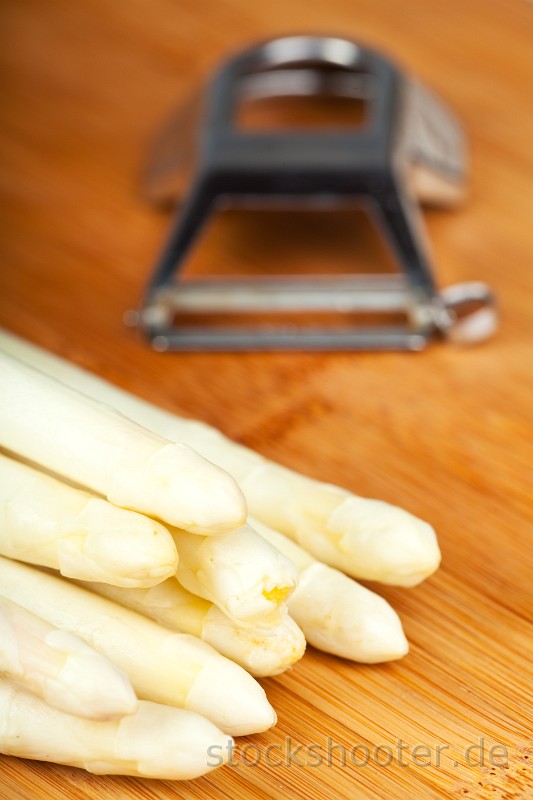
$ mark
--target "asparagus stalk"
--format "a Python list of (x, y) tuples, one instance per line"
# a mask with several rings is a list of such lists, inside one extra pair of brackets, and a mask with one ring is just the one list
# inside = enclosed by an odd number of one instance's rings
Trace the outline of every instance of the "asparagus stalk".
[(184, 419), (148, 403), (56, 357), (9, 334), (0, 331), (0, 347), (72, 386), (78, 387), (89, 395), (112, 405), (133, 419), (170, 440), (185, 442), (222, 467), (237, 480), (245, 495), (251, 513), (267, 525), (281, 531), (300, 544), (320, 560), (355, 577), (404, 586), (413, 586), (434, 572), (440, 561), (440, 554), (434, 531), (430, 525), (399, 508), (380, 501), (360, 497), (338, 487), (308, 478), (268, 460), (258, 454), (227, 439), (215, 429), (202, 423)]
[(0, 596), (12, 601), (56, 626), (79, 636), (126, 672), (139, 698), (192, 710), (205, 716), (224, 731), (234, 735), (241, 735), (265, 730), (275, 723), (276, 717), (261, 686), (243, 669), (194, 636), (175, 633), (136, 613), (92, 593), (61, 578), (0, 556)]
[(307, 641), (314, 646), (329, 653), (360, 662), (375, 663), (402, 658), (408, 651), (408, 645), (399, 617), (391, 606), (380, 596), (362, 586), (342, 572), (316, 560), (306, 551), (287, 537), (254, 519), (253, 523), (260, 534), (294, 562), (300, 571), (297, 587), (287, 602), (290, 614), (301, 628)]
[(180, 558), (176, 577), (183, 587), (216, 605), (236, 623), (258, 626), (277, 624), (286, 612), (286, 601), (296, 585), (297, 572), (293, 563), (246, 524), (237, 530), (214, 537), (202, 537), (182, 531), (171, 529)]
[(78, 637), (56, 628), (12, 602), (0, 598), (0, 675), (10, 679), (42, 698), (49, 705), (64, 712), (88, 718), (100, 720), (131, 714), (137, 709), (137, 698), (125, 673)]
[(242, 479), (241, 486), (253, 515), (267, 525), (284, 533), (323, 562), (347, 573), (353, 577), (406, 587), (416, 585), (435, 571), (440, 561), (440, 553), (434, 531), (430, 525), (399, 508), (381, 501), (359, 497), (335, 486), (322, 483), (300, 475), (264, 459)]
[(239, 625), (230, 619), (211, 603), (187, 591), (175, 579), (171, 578), (149, 589), (138, 588), (126, 589), (101, 583), (82, 583), (85, 587), (151, 619), (169, 628), (201, 638), (225, 656), (234, 661), (256, 677), (265, 677), (279, 674), (296, 662), (303, 655), (305, 648), (305, 638), (299, 627), (289, 615), (284, 615), (277, 624), (262, 628)]
[(13, 459), (0, 455), (0, 554), (27, 562), (57, 569), (65, 576), (90, 581), (105, 581), (119, 586), (144, 587), (152, 586), (175, 573), (178, 559), (175, 544), (169, 532), (163, 525), (138, 513), (119, 508), (104, 500), (72, 487)]
[(218, 533), (236, 528), (244, 523), (246, 515), (245, 501), (235, 481), (221, 469), (210, 463), (186, 445), (173, 443), (141, 427), (113, 409), (66, 386), (0, 351), (0, 371), (3, 383), (0, 399), (0, 445), (70, 480), (105, 496), (116, 505), (159, 517), (171, 524), (203, 534)]
[[(82, 768), (95, 774), (117, 774), (152, 778), (175, 779), (192, 779), (204, 774), (227, 759), (232, 739), (198, 714), (142, 700), (135, 714), (112, 721), (94, 721), (66, 714), (47, 705), (44, 701), (6, 680), (0, 679), (0, 752), (4, 754), (59, 763)], [(210, 752), (216, 753), (216, 759), (209, 757)]]

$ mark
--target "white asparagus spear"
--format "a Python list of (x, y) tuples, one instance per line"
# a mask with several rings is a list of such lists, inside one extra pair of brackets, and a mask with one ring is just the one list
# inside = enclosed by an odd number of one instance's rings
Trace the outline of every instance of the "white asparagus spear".
[(434, 530), (430, 525), (399, 508), (381, 501), (359, 497), (335, 486), (312, 480), (271, 462), (265, 460), (249, 472), (241, 484), (252, 514), (270, 527), (281, 531), (310, 552), (318, 559), (354, 577), (407, 587), (416, 585), (435, 571), (440, 562), (440, 553)]
[(399, 617), (391, 606), (380, 596), (362, 586), (340, 571), (318, 561), (302, 548), (282, 534), (253, 519), (252, 523), (259, 533), (294, 562), (300, 571), (297, 587), (288, 601), (289, 612), (301, 628), (308, 642), (319, 649), (329, 653), (363, 663), (377, 663), (402, 658), (408, 651), (408, 645)]
[(103, 581), (126, 587), (149, 587), (175, 574), (178, 560), (175, 544), (168, 530), (161, 524), (138, 513), (116, 507), (109, 502), (67, 485), (27, 465), (0, 454), (0, 554), (27, 562), (57, 569), (65, 576), (89, 581)]
[(64, 712), (93, 719), (107, 719), (134, 713), (137, 708), (137, 698), (125, 673), (75, 635), (55, 628), (44, 620), (12, 602), (0, 598), (0, 676), (10, 679), (42, 698), (48, 704)]
[(44, 701), (10, 682), (0, 679), (0, 750), (3, 754), (64, 764), (82, 768), (95, 774), (115, 774), (164, 779), (194, 779), (226, 761), (233, 740), (198, 714), (142, 700), (135, 714), (112, 721), (94, 721), (66, 714), (47, 705)]
[(96, 398), (112, 405), (136, 421), (170, 440), (185, 442), (229, 472), (239, 483), (246, 497), (251, 514), (270, 526), (282, 531), (323, 561), (355, 577), (412, 587), (434, 572), (440, 561), (440, 553), (434, 532), (430, 525), (399, 508), (380, 501), (360, 497), (337, 487), (308, 478), (262, 457), (258, 454), (229, 440), (215, 429), (203, 423), (184, 419), (144, 401), (49, 353), (0, 330), (0, 346), (12, 354)]
[(85, 587), (172, 629), (197, 636), (211, 645), (223, 655), (234, 661), (256, 677), (265, 677), (279, 674), (294, 664), (304, 654), (306, 642), (302, 631), (289, 615), (284, 615), (279, 622), (266, 628), (243, 626), (232, 621), (213, 604), (187, 591), (175, 579), (170, 578), (156, 586), (147, 589), (139, 588), (126, 589), (102, 583), (82, 583)]
[(245, 501), (236, 483), (229, 475), (184, 444), (173, 443), (147, 430), (108, 406), (92, 399), (0, 351), (0, 373), (2, 384), (0, 395), (0, 445), (70, 480), (105, 496), (116, 505), (156, 516), (173, 525), (204, 534), (218, 533), (236, 528), (244, 523), (246, 515)]
[(191, 635), (175, 633), (140, 615), (54, 575), (44, 573), (34, 568), (0, 557), (0, 596), (18, 604), (59, 628), (78, 635), (94, 648), (105, 655), (126, 672), (139, 698), (196, 711), (230, 734), (241, 735), (265, 730), (275, 724), (276, 716), (261, 686), (241, 667), (221, 655), (212, 647)]
[(293, 563), (253, 530), (248, 524), (236, 530), (214, 537), (204, 537), (170, 528), (179, 554), (179, 564), (176, 576), (181, 585), (191, 592), (212, 602), (237, 623), (263, 626), (278, 624), (282, 616), (287, 612), (286, 601), (296, 586), (297, 571)]

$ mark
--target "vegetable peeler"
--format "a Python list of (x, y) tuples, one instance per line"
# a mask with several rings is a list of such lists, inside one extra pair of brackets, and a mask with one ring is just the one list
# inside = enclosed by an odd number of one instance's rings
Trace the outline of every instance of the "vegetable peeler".
[[(193, 103), (182, 109), (159, 138), (145, 173), (145, 191), (150, 200), (162, 203), (181, 201), (175, 222), (147, 290), (142, 310), (133, 316), (156, 350), (421, 350), (435, 337), (468, 344), (490, 337), (498, 324), (494, 294), (484, 282), (466, 282), (438, 290), (419, 203), (453, 207), (464, 197), (467, 159), (464, 133), (450, 112), (420, 83), (375, 50), (346, 39), (326, 36), (292, 36), (271, 40), (241, 52), (222, 65)], [(329, 209), (360, 202), (375, 220), (399, 268), (392, 274), (365, 274), (207, 279), (184, 278), (184, 261), (209, 216), (222, 207)], [(364, 101), (368, 109), (364, 122), (354, 129), (240, 130), (236, 123), (236, 108), (242, 100), (273, 97), (336, 97)], [(307, 320), (322, 314), (334, 319), (331, 324)]]

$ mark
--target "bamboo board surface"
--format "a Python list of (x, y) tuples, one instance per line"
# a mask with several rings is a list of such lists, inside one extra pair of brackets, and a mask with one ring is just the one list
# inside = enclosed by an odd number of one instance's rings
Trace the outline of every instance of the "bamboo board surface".
[[(481, 798), (497, 800), (533, 797), (531, 718), (532, 442), (532, 388), (533, 122), (531, 112), (533, 5), (518, 0), (422, 1), (371, 0), (250, 4), (240, 0), (160, 0), (117, 3), (106, 0), (3, 3), (3, 94), (0, 129), (3, 255), (0, 282), (0, 324), (162, 406), (212, 423), (239, 441), (287, 465), (357, 492), (402, 505), (435, 525), (444, 555), (440, 572), (416, 590), (382, 590), (401, 615), (412, 649), (407, 659), (390, 665), (359, 666), (310, 650), (293, 671), (264, 683), (280, 719), (273, 731), (247, 740), (259, 749), (242, 752), (242, 739), (233, 766), (186, 784), (91, 776), (74, 769), (0, 756), (0, 796), (6, 800), (93, 800), (97, 798), (247, 798)], [(123, 311), (136, 305), (170, 220), (143, 204), (136, 189), (142, 152), (159, 121), (225, 53), (250, 41), (287, 31), (337, 32), (381, 46), (422, 77), (459, 113), (469, 134), (473, 154), (470, 198), (461, 211), (426, 213), (442, 285), (479, 277), (494, 286), (502, 306), (502, 329), (490, 343), (470, 350), (437, 345), (420, 354), (318, 354), (176, 355), (154, 353), (121, 324)], [(324, 271), (333, 263), (340, 269), (380, 258), (374, 236), (361, 220), (338, 215), (330, 221), (228, 214), (211, 227), (198, 259), (199, 265), (306, 266)], [(316, 767), (300, 750), (292, 764), (264, 764), (265, 747), (273, 743), (285, 748), (312, 744), (325, 761)], [(355, 763), (342, 764), (339, 747), (327, 762), (328, 745), (357, 746)], [(399, 760), (398, 742), (410, 745)], [(261, 764), (247, 765), (260, 752)]]

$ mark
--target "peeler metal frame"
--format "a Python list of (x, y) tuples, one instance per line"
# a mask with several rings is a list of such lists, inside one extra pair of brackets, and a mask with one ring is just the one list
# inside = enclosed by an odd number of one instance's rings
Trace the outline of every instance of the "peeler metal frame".
[[(406, 76), (384, 56), (346, 39), (316, 36), (295, 36), (271, 40), (233, 57), (218, 70), (195, 106), (185, 108), (162, 135), (146, 174), (145, 188), (150, 200), (169, 202), (185, 196), (147, 292), (143, 307), (135, 319), (157, 350), (420, 350), (435, 336), (467, 343), (487, 338), (497, 326), (492, 290), (478, 281), (437, 290), (418, 202), (452, 206), (463, 197), (466, 172), (466, 148), (461, 128), (448, 111), (418, 82)], [(369, 209), (386, 238), (400, 268), (397, 274), (237, 279), (183, 279), (180, 274), (186, 256), (207, 219), (220, 204), (267, 207), (286, 203), (290, 208), (329, 208), (359, 201)], [(242, 98), (330, 95), (363, 99), (369, 105), (366, 123), (353, 130), (271, 132), (241, 131), (235, 126), (235, 108)], [(378, 312), (402, 314), (405, 324), (307, 325), (297, 321), (298, 313), (328, 311), (362, 316)], [(254, 324), (191, 324), (194, 315), (255, 315)], [(261, 323), (261, 313), (287, 314), (286, 323)]]

